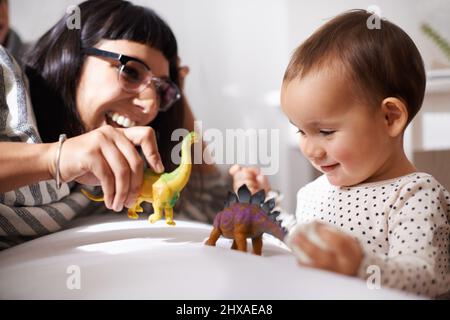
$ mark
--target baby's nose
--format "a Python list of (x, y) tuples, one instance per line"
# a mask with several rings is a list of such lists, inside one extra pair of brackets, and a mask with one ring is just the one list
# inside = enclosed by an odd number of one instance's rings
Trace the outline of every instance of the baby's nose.
[(312, 160), (321, 159), (325, 156), (326, 153), (324, 148), (321, 147), (316, 145), (308, 145), (305, 151), (307, 157)]

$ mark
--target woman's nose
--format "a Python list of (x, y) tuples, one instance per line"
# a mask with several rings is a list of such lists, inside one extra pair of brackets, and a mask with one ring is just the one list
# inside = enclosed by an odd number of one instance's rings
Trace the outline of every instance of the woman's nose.
[(154, 108), (158, 108), (158, 103), (157, 94), (155, 88), (152, 87), (154, 86), (148, 86), (148, 87), (137, 95), (134, 100), (134, 104), (142, 108), (142, 112), (145, 113), (150, 113)]
[(139, 97), (137, 97), (133, 99), (133, 104), (141, 108), (143, 113), (146, 114), (151, 113), (153, 110), (158, 108), (158, 106), (155, 98), (151, 97), (145, 98)]

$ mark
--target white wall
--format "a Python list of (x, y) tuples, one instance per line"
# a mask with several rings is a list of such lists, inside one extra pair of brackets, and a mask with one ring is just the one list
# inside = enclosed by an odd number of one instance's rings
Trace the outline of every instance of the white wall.
[[(182, 61), (192, 69), (185, 88), (197, 118), (203, 121), (204, 127), (221, 129), (245, 127), (281, 129), (280, 156), (281, 169), (278, 175), (271, 178), (273, 185), (286, 193), (286, 207), (292, 212), (294, 208), (295, 191), (310, 179), (307, 162), (292, 148), (294, 138), (288, 123), (277, 107), (279, 89), (284, 71), (292, 52), (297, 45), (328, 19), (345, 10), (356, 8), (365, 8), (374, 4), (381, 8), (381, 14), (406, 30), (417, 44), (429, 69), (445, 60), (442, 54), (420, 33), (419, 26), (420, 21), (429, 21), (442, 30), (446, 29), (449, 7), (444, 1), (397, 0), (367, 1), (348, 0), (344, 1), (252, 0), (160, 0), (146, 1), (142, 0), (133, 2), (152, 7), (171, 25), (178, 39)], [(34, 40), (53, 24), (64, 12), (69, 5), (80, 1), (32, 0), (14, 0), (10, 2), (12, 24), (25, 40)]]

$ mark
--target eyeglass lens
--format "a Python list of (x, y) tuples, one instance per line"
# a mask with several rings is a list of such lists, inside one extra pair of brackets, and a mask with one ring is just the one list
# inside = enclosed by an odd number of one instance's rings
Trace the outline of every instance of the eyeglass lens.
[(153, 76), (145, 66), (136, 61), (129, 61), (120, 68), (119, 77), (119, 81), (123, 89), (127, 91), (136, 92), (144, 90), (150, 82), (153, 82), (159, 96), (159, 105), (161, 110), (164, 111), (170, 107), (173, 103), (180, 98), (179, 91), (176, 86), (167, 80), (160, 78), (153, 77)]

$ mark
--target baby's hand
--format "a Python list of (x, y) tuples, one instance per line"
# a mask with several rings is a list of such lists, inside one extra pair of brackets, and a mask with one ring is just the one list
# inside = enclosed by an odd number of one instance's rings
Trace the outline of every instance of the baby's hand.
[(322, 223), (314, 222), (306, 225), (300, 225), (293, 230), (288, 238), (287, 243), (291, 248), (298, 259), (298, 263), (303, 266), (318, 268), (352, 276), (356, 275), (360, 266), (363, 256), (363, 252), (360, 245), (357, 240), (330, 226)]
[(262, 175), (259, 168), (249, 167), (242, 167), (238, 165), (234, 165), (229, 169), (229, 173), (233, 178), (233, 188), (236, 192), (242, 185), (246, 184), (252, 194), (253, 194), (262, 189), (264, 189), (267, 194), (270, 189), (270, 185), (268, 180), (266, 176)]

